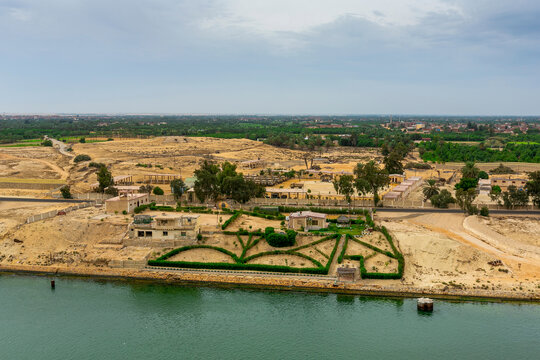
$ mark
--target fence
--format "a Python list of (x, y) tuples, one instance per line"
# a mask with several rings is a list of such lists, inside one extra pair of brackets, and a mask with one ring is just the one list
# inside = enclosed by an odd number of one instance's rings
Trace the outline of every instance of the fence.
[(91, 202), (93, 203), (83, 203), (71, 206), (67, 208), (59, 210), (55, 210), (31, 216), (26, 219), (26, 223), (28, 224), (42, 220), (43, 220), (57, 216), (57, 215), (59, 211), (68, 212), (95, 205), (95, 203)]

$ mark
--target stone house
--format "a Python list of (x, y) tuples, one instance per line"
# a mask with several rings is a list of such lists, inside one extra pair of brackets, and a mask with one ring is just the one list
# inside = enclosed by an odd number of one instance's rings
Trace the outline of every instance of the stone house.
[(317, 230), (327, 227), (326, 214), (309, 211), (301, 211), (299, 212), (291, 213), (288, 218), (288, 228), (290, 229), (299, 230), (303, 228), (306, 231), (313, 230)]
[(189, 215), (167, 214), (165, 213), (152, 218), (147, 215), (140, 216), (136, 216), (128, 229), (128, 238), (123, 242), (128, 246), (148, 246), (171, 247), (179, 246), (195, 242), (200, 232), (199, 215)]

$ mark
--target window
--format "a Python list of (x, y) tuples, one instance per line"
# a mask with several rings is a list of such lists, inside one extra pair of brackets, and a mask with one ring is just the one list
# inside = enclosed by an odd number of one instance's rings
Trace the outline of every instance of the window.
[(163, 236), (168, 236), (168, 231), (163, 231)]
[(152, 231), (146, 231), (145, 234), (146, 237), (152, 237)]
[(138, 231), (138, 237), (144, 237), (145, 234), (144, 231)]
[(181, 236), (185, 237), (186, 236), (186, 232), (181, 232)]

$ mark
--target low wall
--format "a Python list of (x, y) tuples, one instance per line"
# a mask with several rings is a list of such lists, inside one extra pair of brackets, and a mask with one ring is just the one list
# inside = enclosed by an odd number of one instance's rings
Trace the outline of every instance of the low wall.
[(95, 205), (95, 203), (79, 203), (81, 204), (74, 205), (64, 209), (50, 211), (48, 212), (35, 215), (31, 216), (26, 219), (26, 223), (29, 224), (38, 221), (43, 220), (57, 216), (57, 215), (59, 211), (68, 212)]
[(13, 182), (0, 182), (0, 188), (11, 189), (20, 189), (43, 190), (52, 190), (57, 188), (64, 185), (57, 183), (33, 183)]

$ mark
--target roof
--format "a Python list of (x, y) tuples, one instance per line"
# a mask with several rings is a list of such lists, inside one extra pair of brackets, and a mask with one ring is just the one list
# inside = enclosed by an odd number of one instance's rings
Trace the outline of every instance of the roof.
[(290, 189), (272, 188), (268, 188), (267, 187), (266, 192), (283, 193), (306, 193), (307, 191), (303, 189)]
[(344, 215), (340, 215), (337, 219), (337, 222), (348, 222), (350, 221), (349, 217), (348, 217)]
[(143, 194), (129, 194), (117, 196), (106, 200), (106, 202), (114, 201), (129, 200), (134, 200), (139, 198), (146, 197), (149, 195), (145, 193)]
[(326, 214), (313, 212), (311, 211), (301, 211), (299, 212), (291, 213), (289, 216), (289, 218), (300, 218), (309, 217), (322, 218), (326, 218)]
[(171, 214), (163, 213), (160, 215), (158, 215), (154, 217), (154, 219), (159, 220), (171, 220), (185, 218), (197, 218), (200, 216), (198, 215), (191, 215), (175, 214)]

